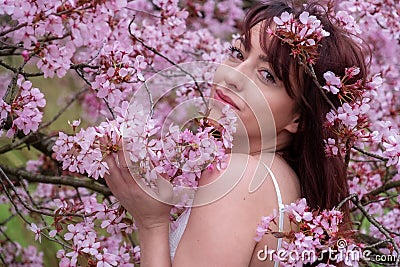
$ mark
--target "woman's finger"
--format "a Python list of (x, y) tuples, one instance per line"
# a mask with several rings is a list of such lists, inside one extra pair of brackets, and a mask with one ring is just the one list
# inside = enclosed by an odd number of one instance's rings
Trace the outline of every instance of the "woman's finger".
[(128, 169), (121, 169), (118, 163), (118, 157), (115, 155), (108, 155), (105, 159), (105, 160), (109, 167), (109, 174), (106, 174), (104, 177), (108, 186), (110, 187), (111, 191), (115, 192), (116, 190), (121, 191), (119, 190), (137, 187), (137, 185)]
[(131, 183), (133, 178), (136, 182), (138, 182), (138, 179), (132, 174), (130, 169), (132, 166), (132, 164), (129, 155), (124, 149), (120, 149), (117, 153), (117, 164), (123, 177), (123, 178), (127, 184)]
[(158, 191), (157, 197), (163, 202), (166, 203), (170, 204), (174, 204), (173, 201), (174, 194), (172, 185), (169, 181), (158, 175), (158, 178), (156, 179), (156, 183)]

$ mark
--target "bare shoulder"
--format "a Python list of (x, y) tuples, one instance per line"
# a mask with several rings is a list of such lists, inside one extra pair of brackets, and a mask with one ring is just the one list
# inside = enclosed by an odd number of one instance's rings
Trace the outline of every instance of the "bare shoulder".
[(299, 179), (293, 169), (289, 166), (287, 162), (280, 157), (279, 156), (275, 156), (270, 167), (272, 173), (276, 179), (280, 190), (282, 195), (283, 203), (285, 204), (289, 204), (293, 202), (300, 197), (301, 193)]
[[(208, 189), (219, 186), (220, 194), (229, 192), (253, 195), (251, 194), (259, 195), (268, 202), (269, 198), (276, 198), (276, 191), (271, 174), (268, 170), (269, 168), (276, 180), (281, 193), (284, 203), (290, 203), (297, 199), (300, 195), (300, 186), (297, 175), (289, 165), (282, 158), (272, 154), (264, 154), (259, 157), (243, 154), (230, 154), (229, 163), (226, 169), (220, 171), (216, 170), (208, 171), (204, 172), (200, 180), (201, 189)], [(211, 190), (204, 190), (205, 194), (209, 195)], [(237, 190), (232, 190), (234, 188)]]
[[(254, 241), (256, 227), (260, 221), (262, 216), (269, 215), (278, 207), (275, 187), (263, 161), (255, 157), (244, 154), (232, 154), (226, 169), (220, 171), (215, 169), (204, 172), (200, 180), (200, 187), (196, 195), (193, 208), (185, 231), (176, 253), (174, 266), (225, 266), (248, 266), (252, 260), (254, 250), (258, 244)], [(297, 179), (290, 167), (279, 161), (271, 159), (271, 168), (279, 184), (285, 202), (298, 195)], [(287, 193), (292, 195), (286, 198)]]

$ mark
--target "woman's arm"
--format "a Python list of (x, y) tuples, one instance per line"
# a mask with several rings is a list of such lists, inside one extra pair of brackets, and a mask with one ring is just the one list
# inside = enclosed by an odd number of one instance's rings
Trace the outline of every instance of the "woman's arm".
[(140, 266), (143, 267), (155, 266), (160, 267), (171, 267), (171, 259), (169, 245), (169, 225), (165, 225), (146, 229), (139, 229), (139, 236), (141, 252), (141, 257)]

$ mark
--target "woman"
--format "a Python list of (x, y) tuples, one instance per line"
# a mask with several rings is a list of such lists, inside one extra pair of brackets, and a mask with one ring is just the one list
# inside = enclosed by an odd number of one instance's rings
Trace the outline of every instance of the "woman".
[[(252, 6), (244, 20), (242, 37), (234, 41), (229, 57), (217, 71), (212, 96), (216, 101), (228, 104), (234, 109), (243, 125), (236, 135), (235, 151), (230, 154), (229, 165), (224, 171), (203, 171), (199, 186), (214, 184), (218, 181), (227, 181), (237, 178), (237, 182), (230, 192), (219, 199), (192, 208), (187, 223), (183, 220), (178, 228), (184, 231), (183, 236), (173, 242), (177, 248), (173, 258), (173, 266), (274, 266), (274, 261), (260, 261), (260, 253), (264, 248), (277, 249), (280, 245), (275, 237), (265, 235), (260, 242), (254, 242), (255, 230), (262, 216), (270, 214), (284, 203), (288, 204), (303, 196), (312, 208), (334, 208), (347, 194), (347, 186), (344, 161), (341, 157), (327, 158), (324, 153), (324, 139), (336, 137), (331, 131), (323, 127), (326, 114), (331, 108), (311, 76), (292, 54), (290, 47), (279, 38), (270, 34), (276, 25), (273, 18), (280, 17), (283, 12), (293, 13), (296, 19), (304, 11), (316, 16), (330, 35), (322, 39), (318, 50), (319, 56), (313, 66), (319, 83), (324, 85), (323, 74), (329, 70), (342, 77), (346, 68), (356, 66), (361, 70), (354, 80), (365, 80), (366, 66), (361, 47), (341, 28), (332, 23), (320, 6), (312, 4), (290, 7), (279, 0)], [(109, 157), (110, 174), (106, 178), (109, 187), (122, 204), (132, 215), (139, 230), (141, 253), (141, 266), (171, 266), (169, 219), (170, 206), (154, 199), (142, 191), (134, 181), (126, 167), (119, 165)], [(279, 231), (290, 230), (289, 223), (278, 216), (278, 225), (283, 226)], [(329, 101), (336, 106), (341, 105), (337, 95), (327, 93)], [(161, 194), (169, 195), (168, 186), (159, 178)], [(195, 197), (195, 201), (208, 195), (206, 190), (198, 191)], [(270, 122), (268, 118), (261, 121), (262, 115), (272, 113)], [(241, 139), (247, 139), (249, 146), (241, 144)], [(271, 125), (276, 127), (271, 132)]]

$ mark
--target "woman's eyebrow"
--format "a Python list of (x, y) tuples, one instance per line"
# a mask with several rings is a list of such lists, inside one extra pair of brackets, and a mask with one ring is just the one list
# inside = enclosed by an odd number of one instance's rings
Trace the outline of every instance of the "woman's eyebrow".
[(259, 60), (267, 63), (270, 63), (268, 56), (264, 55), (259, 55), (258, 58)]
[[(263, 62), (270, 63), (268, 56), (264, 55), (260, 55), (259, 54), (258, 59)], [(243, 36), (241, 36), (236, 39), (234, 40), (237, 40), (241, 42), (241, 46), (242, 44), (245, 48), (245, 41)]]
[(240, 45), (244, 47), (245, 48), (246, 47), (245, 42), (244, 36), (241, 36), (237, 38), (233, 41), (240, 41)]

